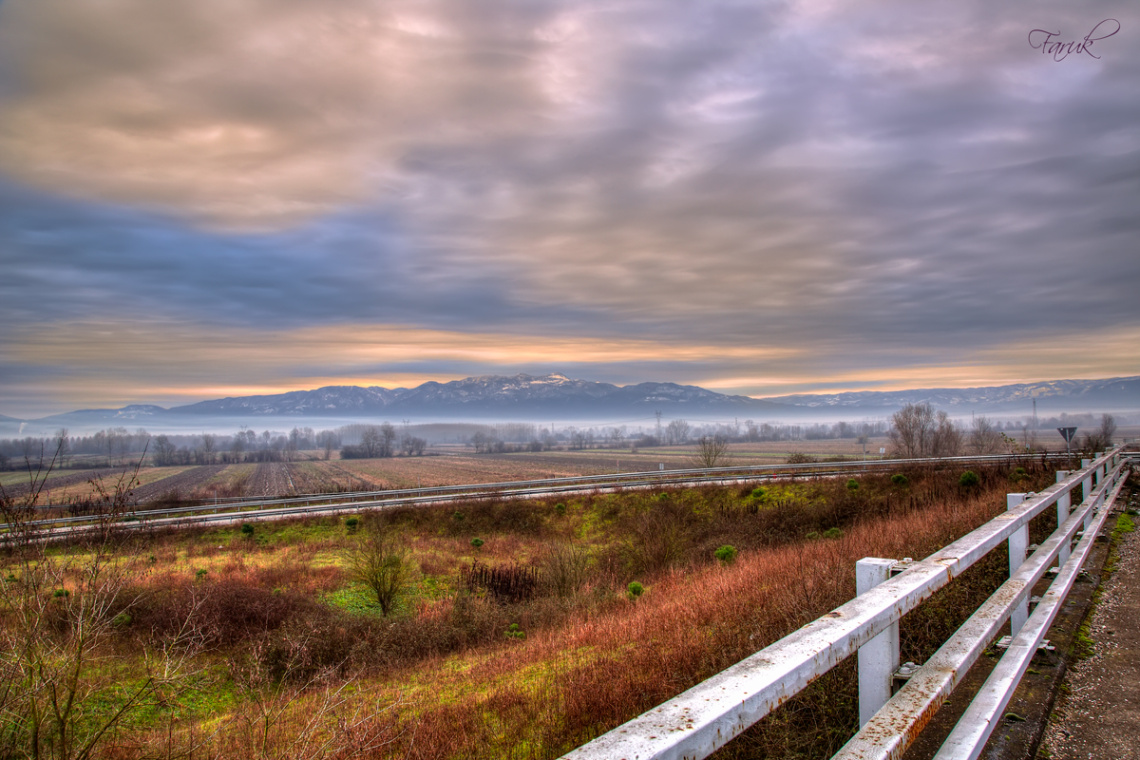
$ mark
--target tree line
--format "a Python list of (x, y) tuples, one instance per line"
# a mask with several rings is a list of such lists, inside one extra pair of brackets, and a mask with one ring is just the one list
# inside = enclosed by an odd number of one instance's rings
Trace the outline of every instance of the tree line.
[[(986, 455), (1033, 452), (1043, 450), (1038, 437), (1040, 424), (1021, 423), (1020, 427), (1006, 428), (984, 416), (974, 416), (968, 426), (955, 423), (944, 410), (935, 410), (929, 403), (907, 404), (892, 416), (888, 435), (891, 442), (892, 455), (904, 458), (947, 457), (967, 454)], [(1073, 441), (1073, 449), (1085, 451), (1100, 451), (1112, 446), (1117, 427), (1114, 417), (1106, 413)], [(1063, 423), (1055, 427), (1080, 427)], [(1015, 432), (1014, 436), (1008, 435), (1007, 430)]]

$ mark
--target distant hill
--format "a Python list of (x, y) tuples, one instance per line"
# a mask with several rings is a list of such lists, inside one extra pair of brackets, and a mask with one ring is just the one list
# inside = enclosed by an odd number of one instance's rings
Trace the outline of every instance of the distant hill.
[(839, 413), (891, 413), (909, 403), (929, 403), (952, 414), (968, 414), (972, 411), (990, 414), (1027, 414), (1032, 412), (1033, 399), (1037, 399), (1038, 415), (1065, 413), (1140, 410), (1140, 376), (1102, 380), (1060, 380), (1025, 384), (957, 389), (922, 389), (886, 392), (854, 392), (834, 394), (798, 395), (774, 397), (767, 400), (800, 409), (829, 410)]
[(431, 381), (414, 388), (385, 389), (377, 387), (331, 386), (309, 391), (296, 391), (283, 394), (220, 399), (170, 409), (168, 414), (189, 415), (317, 416), (368, 415), (481, 418), (510, 416), (566, 419), (635, 414), (641, 416), (659, 410), (673, 414), (680, 410), (736, 413), (774, 411), (781, 407), (767, 401), (721, 394), (697, 387), (666, 383), (646, 383), (622, 387), (606, 383), (572, 379), (558, 373), (536, 377), (520, 373), (514, 376), (483, 376), (442, 383)]
[(76, 433), (114, 426), (190, 430), (233, 425), (336, 425), (356, 421), (414, 419), (418, 422), (435, 421), (489, 420), (594, 421), (650, 418), (659, 410), (667, 420), (680, 417), (753, 419), (757, 421), (840, 420), (888, 416), (906, 404), (927, 402), (952, 414), (1029, 415), (1036, 397), (1039, 417), (1063, 413), (1140, 411), (1140, 376), (1104, 380), (1068, 380), (963, 389), (920, 389), (903, 391), (792, 395), (762, 399), (718, 393), (695, 386), (663, 382), (649, 382), (626, 386), (570, 378), (560, 374), (518, 376), (481, 376), (443, 383), (431, 381), (414, 388), (335, 386), (277, 394), (217, 399), (169, 409), (152, 405), (131, 405), (119, 409), (83, 410), (27, 421), (0, 417), (0, 436), (43, 435), (64, 426)]

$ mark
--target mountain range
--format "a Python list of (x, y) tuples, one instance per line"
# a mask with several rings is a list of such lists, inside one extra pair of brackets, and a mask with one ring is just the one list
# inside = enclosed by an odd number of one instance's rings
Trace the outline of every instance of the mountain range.
[(1032, 413), (1034, 398), (1038, 401), (1039, 413), (1126, 411), (1140, 409), (1140, 376), (1099, 380), (1061, 380), (1032, 383), (958, 389), (924, 389), (884, 392), (851, 392), (834, 394), (796, 395), (768, 398), (773, 402), (809, 409), (857, 410), (861, 412), (894, 411), (907, 404), (927, 402), (936, 408), (959, 414), (974, 411), (987, 414), (1002, 413)]
[(1029, 416), (1036, 398), (1039, 416), (1086, 412), (1126, 412), (1140, 410), (1140, 376), (1099, 380), (1068, 380), (963, 389), (924, 389), (882, 392), (869, 391), (832, 394), (801, 394), (760, 399), (719, 393), (695, 386), (656, 381), (624, 386), (571, 378), (560, 374), (483, 376), (448, 382), (428, 382), (414, 388), (335, 386), (279, 394), (224, 398), (170, 408), (151, 405), (131, 405), (118, 409), (81, 410), (33, 420), (18, 420), (0, 416), (0, 435), (27, 434), (49, 428), (68, 427), (77, 432), (111, 426), (186, 429), (218, 425), (261, 424), (267, 421), (306, 420), (306, 424), (337, 424), (384, 419), (447, 420), (531, 420), (588, 421), (650, 419), (659, 411), (666, 420), (679, 417), (754, 419), (758, 421), (788, 421), (814, 418), (836, 420), (887, 416), (906, 404), (927, 402), (956, 416), (977, 413)]

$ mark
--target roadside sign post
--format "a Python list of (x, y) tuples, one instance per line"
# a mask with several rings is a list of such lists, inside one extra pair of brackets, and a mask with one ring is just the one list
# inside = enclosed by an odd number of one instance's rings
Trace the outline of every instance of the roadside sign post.
[(1070, 444), (1078, 428), (1076, 427), (1059, 427), (1057, 429), (1066, 442), (1066, 452), (1070, 454)]

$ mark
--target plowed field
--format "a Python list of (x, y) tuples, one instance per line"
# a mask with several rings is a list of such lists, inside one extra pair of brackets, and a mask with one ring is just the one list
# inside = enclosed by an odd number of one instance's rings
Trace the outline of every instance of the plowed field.
[(134, 488), (134, 497), (140, 504), (159, 499), (173, 500), (203, 498), (203, 487), (225, 469), (226, 465), (211, 465), (182, 468), (156, 468), (140, 471), (140, 480), (144, 474), (160, 473), (166, 476)]

